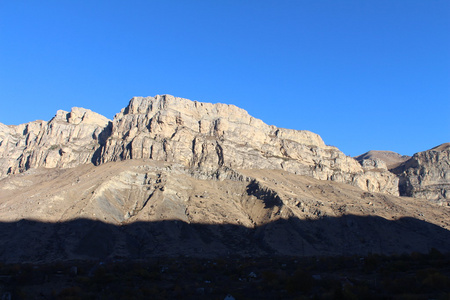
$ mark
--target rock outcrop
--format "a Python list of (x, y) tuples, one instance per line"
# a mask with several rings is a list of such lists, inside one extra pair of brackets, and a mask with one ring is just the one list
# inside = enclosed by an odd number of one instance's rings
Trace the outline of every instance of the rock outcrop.
[(345, 155), (335, 147), (327, 146), (318, 135), (311, 132), (277, 128), (252, 117), (245, 111), (233, 105), (202, 103), (165, 95), (153, 97), (135, 97), (112, 121), (87, 109), (73, 108), (71, 112), (59, 111), (50, 122), (38, 121), (16, 126), (0, 125), (0, 259), (4, 262), (40, 262), (81, 259), (141, 259), (164, 256), (222, 257), (231, 256), (293, 256), (389, 254), (415, 251), (426, 252), (433, 248), (449, 252), (450, 211), (440, 203), (423, 199), (397, 198), (399, 185), (403, 195), (433, 199), (449, 199), (449, 180), (450, 143), (417, 154), (394, 170), (398, 176), (388, 170), (391, 163), (373, 155), (358, 161)]
[(361, 155), (354, 157), (364, 168), (375, 168), (388, 169), (390, 170), (397, 167), (412, 157), (405, 155), (401, 155), (397, 153), (390, 151), (383, 151), (371, 150)]
[(140, 158), (179, 163), (193, 170), (201, 170), (206, 178), (217, 175), (221, 170), (232, 169), (281, 169), (297, 174), (310, 176), (323, 180), (329, 180), (351, 184), (371, 192), (380, 192), (398, 195), (398, 178), (384, 168), (363, 168), (352, 158), (347, 156), (335, 147), (325, 145), (320, 136), (311, 132), (279, 128), (267, 125), (262, 121), (251, 116), (244, 110), (232, 105), (203, 103), (166, 95), (152, 97), (136, 97), (131, 100), (128, 106), (115, 116), (112, 122), (104, 117), (85, 109), (75, 108), (69, 113), (60, 110), (50, 122), (37, 121), (17, 126), (0, 126), (0, 176), (18, 173), (31, 168), (42, 167), (71, 167), (92, 162), (98, 165), (106, 162)]
[(10, 174), (16, 174), (32, 168), (42, 167), (51, 168), (57, 167), (62, 168), (73, 167), (82, 164), (90, 163), (96, 151), (100, 146), (104, 133), (108, 131), (110, 120), (98, 114), (87, 109), (74, 107), (70, 112), (59, 110), (53, 119), (48, 122), (42, 121), (36, 121), (15, 126), (7, 126), (0, 123), (0, 178)]
[(412, 158), (402, 164), (393, 170), (393, 172), (399, 174), (400, 178), (399, 189), (401, 195), (405, 196), (426, 198), (431, 200), (448, 202), (450, 199), (450, 143), (445, 143), (432, 149), (414, 154)]
[(216, 174), (217, 170), (225, 168), (236, 169), (282, 169), (296, 174), (307, 175), (319, 179), (349, 183), (369, 191), (398, 194), (396, 177), (385, 170), (363, 170), (357, 162), (334, 147), (325, 145), (320, 136), (311, 132), (285, 129), (267, 125), (260, 120), (252, 117), (244, 110), (233, 105), (202, 103), (166, 95), (153, 97), (135, 97), (113, 120), (111, 134), (102, 148), (98, 163), (128, 159), (148, 158), (158, 160), (180, 163), (184, 166), (203, 170), (205, 174)]

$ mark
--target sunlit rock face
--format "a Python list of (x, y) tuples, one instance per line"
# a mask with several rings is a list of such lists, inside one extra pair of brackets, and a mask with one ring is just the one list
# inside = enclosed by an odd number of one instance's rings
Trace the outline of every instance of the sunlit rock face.
[(393, 171), (400, 175), (400, 193), (405, 196), (426, 198), (431, 200), (448, 202), (450, 199), (450, 143), (446, 143), (432, 149), (414, 154), (414, 156)]
[(243, 169), (282, 169), (297, 174), (307, 175), (319, 179), (349, 183), (369, 191), (398, 194), (396, 176), (384, 170), (364, 170), (357, 162), (334, 147), (326, 146), (320, 136), (308, 131), (291, 130), (270, 126), (251, 116), (244, 110), (233, 105), (202, 103), (166, 95), (153, 97), (136, 97), (113, 119), (111, 134), (102, 148), (97, 163), (127, 159), (147, 158), (180, 163), (187, 167), (203, 170), (205, 174), (214, 174), (220, 168)]
[(112, 121), (87, 109), (73, 108), (71, 112), (59, 111), (50, 122), (38, 121), (15, 126), (0, 125), (0, 177), (19, 173), (31, 168), (66, 168), (89, 163), (100, 164), (112, 161), (131, 159), (150, 159), (160, 161), (179, 163), (193, 170), (201, 170), (206, 177), (215, 176), (218, 169), (279, 169), (324, 180), (329, 180), (351, 184), (367, 191), (398, 195), (398, 178), (378, 162), (375, 167), (360, 164), (352, 158), (345, 155), (335, 147), (325, 145), (320, 136), (308, 131), (277, 128), (251, 116), (244, 110), (232, 105), (204, 103), (166, 95), (151, 97), (136, 97), (131, 99), (128, 105), (117, 114)]
[(49, 122), (41, 121), (36, 121), (15, 126), (0, 125), (0, 178), (10, 174), (14, 174), (22, 172), (28, 169), (41, 167), (52, 168), (56, 167), (61, 168), (73, 167), (82, 164), (90, 163), (95, 152), (98, 147), (102, 134), (108, 127), (109, 120), (102, 116), (87, 109), (81, 108), (72, 108), (71, 112), (59, 110), (55, 116)]

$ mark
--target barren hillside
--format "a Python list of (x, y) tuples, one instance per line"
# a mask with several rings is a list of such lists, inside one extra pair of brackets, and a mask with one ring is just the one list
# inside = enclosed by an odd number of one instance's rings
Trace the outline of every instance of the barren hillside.
[(428, 252), (432, 247), (445, 252), (450, 251), (449, 209), (426, 200), (371, 193), (346, 184), (319, 180), (278, 170), (220, 170), (218, 180), (204, 179), (180, 165), (146, 160), (128, 160), (120, 162), (107, 163), (100, 166), (84, 165), (69, 169), (35, 169), (0, 180), (1, 258), (8, 261), (43, 261), (59, 259), (126, 258), (139, 258), (168, 255), (173, 256), (182, 255), (208, 257), (235, 255), (254, 256), (277, 255), (301, 256), (382, 253), (387, 254), (417, 251)]
[[(341, 255), (377, 253), (427, 252), (433, 248), (446, 252), (450, 252), (449, 161), (449, 148), (445, 145), (417, 154), (399, 166), (394, 174), (387, 169), (394, 162), (382, 160), (373, 153), (360, 157), (360, 164), (334, 147), (326, 145), (318, 135), (311, 132), (285, 129), (267, 125), (241, 109), (231, 105), (203, 103), (165, 95), (153, 97), (135, 97), (112, 121), (87, 109), (75, 108), (70, 112), (59, 111), (52, 120), (33, 122), (16, 126), (0, 125), (0, 259), (7, 262), (83, 259), (145, 258), (159, 256), (192, 256), (199, 257), (279, 255), (284, 256)], [(381, 158), (392, 157), (384, 153)]]

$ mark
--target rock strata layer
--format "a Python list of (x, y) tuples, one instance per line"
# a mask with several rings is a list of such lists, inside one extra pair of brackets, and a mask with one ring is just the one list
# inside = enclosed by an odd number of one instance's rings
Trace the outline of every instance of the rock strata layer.
[(446, 143), (432, 149), (414, 154), (413, 157), (392, 171), (400, 175), (400, 183), (399, 188), (401, 195), (405, 196), (425, 198), (432, 200), (449, 202), (450, 198), (450, 143)]
[(335, 147), (325, 145), (320, 136), (309, 131), (284, 129), (268, 125), (262, 121), (251, 116), (244, 110), (232, 105), (203, 103), (166, 95), (151, 97), (136, 97), (131, 99), (128, 106), (115, 116), (112, 121), (87, 109), (73, 108), (71, 112), (59, 111), (50, 122), (38, 121), (16, 126), (0, 125), (0, 178), (34, 168), (42, 167), (51, 168), (55, 167), (64, 168), (90, 163), (98, 165), (106, 162), (133, 159), (147, 159), (178, 163), (192, 170), (199, 170), (207, 179), (218, 175), (218, 170), (229, 169), (281, 169), (295, 174), (306, 175), (318, 179), (347, 183), (368, 191), (398, 195), (398, 177), (389, 171), (382, 161), (365, 162), (361, 165), (354, 159), (345, 155)]
[(396, 176), (385, 170), (364, 170), (357, 162), (334, 147), (326, 146), (320, 136), (312, 132), (286, 129), (270, 126), (251, 116), (244, 110), (233, 105), (202, 103), (166, 95), (153, 97), (136, 97), (113, 119), (111, 134), (102, 148), (97, 163), (127, 159), (137, 159), (144, 158), (180, 163), (187, 167), (203, 170), (205, 174), (215, 174), (219, 168), (244, 169), (282, 169), (296, 174), (307, 175), (319, 179), (349, 183), (368, 191), (398, 194)]
[(49, 122), (41, 121), (36, 121), (16, 126), (7, 126), (0, 123), (0, 178), (13, 174), (20, 173), (31, 168), (45, 167), (48, 168), (64, 168), (73, 167), (83, 164), (90, 163), (102, 140), (102, 133), (106, 131), (110, 122), (107, 118), (87, 109), (74, 107), (70, 112), (59, 110), (55, 116)]

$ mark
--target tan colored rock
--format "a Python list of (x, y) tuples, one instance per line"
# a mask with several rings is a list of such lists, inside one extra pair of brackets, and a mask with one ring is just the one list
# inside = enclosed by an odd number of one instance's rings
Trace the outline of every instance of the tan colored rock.
[[(315, 178), (349, 183), (370, 191), (384, 191), (398, 195), (396, 178), (386, 173), (380, 177), (378, 173), (365, 172), (355, 160), (345, 155), (335, 147), (327, 146), (319, 136), (311, 132), (286, 129), (270, 126), (259, 120), (252, 117), (245, 111), (233, 105), (202, 103), (168, 95), (153, 97), (136, 97), (131, 100), (129, 105), (116, 115), (113, 121), (111, 137), (105, 143), (98, 163), (128, 159), (153, 159), (181, 163), (187, 167), (202, 169), (206, 173), (215, 174), (218, 168), (225, 167), (233, 169), (283, 169), (298, 174), (311, 176)], [(367, 185), (368, 177), (374, 184)], [(392, 181), (384, 180), (388, 176)]]
[(383, 170), (387, 170), (387, 166), (385, 162), (383, 160), (376, 158), (372, 158), (374, 159), (365, 159), (360, 161), (360, 163), (364, 170), (365, 169), (370, 170), (374, 169)]
[(413, 157), (398, 167), (393, 171), (400, 175), (400, 193), (405, 196), (426, 198), (430, 200), (450, 202), (450, 143), (445, 143), (432, 149), (414, 154)]
[(82, 164), (90, 163), (93, 157), (95, 152), (99, 147), (102, 132), (106, 132), (110, 121), (106, 118), (89, 110), (81, 108), (74, 108), (69, 112), (59, 110), (53, 119), (48, 122), (42, 121), (37, 121), (15, 126), (8, 126), (4, 125), (0, 126), (0, 136), (1, 140), (0, 149), (0, 178), (10, 174), (15, 174), (31, 168), (43, 167), (52, 168), (59, 167), (63, 168), (68, 167), (72, 167)]
[(358, 161), (366, 168), (377, 168), (385, 169), (383, 168), (391, 169), (395, 168), (406, 161), (412, 157), (405, 155), (401, 155), (397, 153), (390, 151), (384, 151), (372, 150), (365, 153), (355, 157), (354, 158)]
[(279, 169), (324, 180), (330, 180), (352, 184), (369, 191), (397, 194), (397, 181), (385, 170), (372, 171), (364, 169), (353, 159), (345, 155), (335, 147), (325, 145), (319, 135), (311, 132), (279, 128), (267, 125), (262, 121), (251, 116), (244, 110), (233, 105), (202, 103), (168, 95), (151, 97), (136, 97), (130, 100), (129, 105), (116, 115), (112, 123), (104, 117), (84, 108), (73, 108), (71, 112), (59, 111), (50, 122), (34, 122), (17, 126), (5, 126), (1, 128), (4, 141), (0, 144), (1, 176), (22, 172), (30, 168), (42, 167), (71, 167), (92, 162), (96, 164), (129, 159), (149, 159), (180, 163), (184, 166), (193, 169), (198, 169), (209, 176), (216, 176), (218, 170), (222, 168), (235, 169)]

